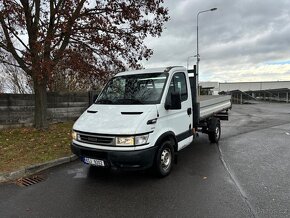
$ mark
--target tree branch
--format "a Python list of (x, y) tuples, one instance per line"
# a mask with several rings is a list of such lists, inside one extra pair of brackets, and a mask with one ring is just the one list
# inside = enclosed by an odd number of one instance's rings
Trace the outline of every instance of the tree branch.
[(22, 67), (19, 65), (14, 64), (4, 60), (0, 60), (0, 62), (1, 62), (6, 65), (6, 64), (12, 66), (20, 68)]
[(29, 74), (30, 72), (28, 68), (25, 64), (24, 60), (18, 55), (14, 46), (9, 35), (8, 29), (2, 15), (0, 13), (0, 22), (6, 39), (7, 43), (6, 47), (9, 52), (10, 52), (21, 67), (23, 70)]
[(35, 4), (35, 16), (33, 24), (34, 31), (37, 31), (38, 27), (37, 29), (39, 23), (40, 15), (40, 0), (34, 0)]
[[(29, 35), (31, 35), (31, 33), (32, 27), (31, 29), (32, 23), (32, 17), (30, 11), (31, 13), (30, 7), (29, 9), (29, 4), (28, 0), (20, 0), (21, 4), (22, 4), (25, 16), (26, 26), (28, 34)], [(32, 8), (34, 5), (34, 0), (33, 3)]]
[(65, 33), (64, 34), (64, 38), (59, 50), (56, 56), (53, 61), (58, 62), (65, 49), (69, 43), (69, 40), (71, 35), (71, 31), (75, 21), (78, 16), (79, 15), (82, 8), (86, 0), (81, 0), (77, 6), (77, 7), (68, 21), (67, 29)]
[(26, 49), (28, 50), (26, 51), (30, 51), (30, 50), (27, 46), (19, 37), (13, 30), (13, 29), (7, 26), (7, 27), (14, 36), (25, 48)]

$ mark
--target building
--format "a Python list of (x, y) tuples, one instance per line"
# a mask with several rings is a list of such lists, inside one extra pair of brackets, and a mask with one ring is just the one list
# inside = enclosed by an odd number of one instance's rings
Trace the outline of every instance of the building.
[(269, 90), (272, 89), (286, 89), (284, 88), (290, 89), (290, 81), (269, 81), (265, 82), (243, 82), (223, 83), (219, 83), (219, 87), (218, 91), (221, 92), (228, 92), (234, 90), (239, 90), (244, 92), (247, 91)]
[(219, 83), (217, 82), (199, 82), (199, 86), (200, 86), (202, 91), (203, 89), (207, 94), (218, 95), (219, 91)]
[(244, 103), (245, 101), (258, 100), (270, 101), (285, 102), (287, 103), (290, 102), (290, 81), (262, 81), (260, 82), (231, 82), (227, 83), (209, 82), (200, 82), (201, 89), (207, 94), (216, 94), (220, 93), (225, 94), (231, 94), (233, 102), (240, 103)]

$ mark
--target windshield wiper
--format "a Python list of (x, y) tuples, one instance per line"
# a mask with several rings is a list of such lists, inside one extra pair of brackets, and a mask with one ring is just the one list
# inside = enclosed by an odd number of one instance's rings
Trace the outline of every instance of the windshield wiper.
[(139, 101), (141, 100), (135, 99), (119, 99), (114, 103), (129, 104), (143, 104), (143, 102)]
[(112, 104), (113, 102), (111, 100), (107, 99), (101, 99), (97, 101), (94, 103), (107, 104)]

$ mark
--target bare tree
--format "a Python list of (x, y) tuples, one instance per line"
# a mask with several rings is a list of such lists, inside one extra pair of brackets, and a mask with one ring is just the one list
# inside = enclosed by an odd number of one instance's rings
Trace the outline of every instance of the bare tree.
[(4, 74), (5, 72), (5, 86), (7, 91), (12, 93), (21, 94), (29, 94), (33, 92), (32, 82), (31, 80), (25, 73), (22, 69), (10, 66), (9, 67), (5, 67)]
[(20, 94), (28, 94), (33, 92), (33, 83), (31, 77), (24, 71), (20, 68), (16, 66), (18, 64), (17, 63), (13, 57), (14, 56), (12, 56), (8, 54), (7, 57), (7, 61), (8, 59), (10, 64), (5, 64), (7, 63), (2, 64), (2, 69), (3, 75), (4, 85), (6, 92)]
[(4, 84), (4, 78), (0, 76), (0, 94), (5, 92), (4, 89), (5, 91)]

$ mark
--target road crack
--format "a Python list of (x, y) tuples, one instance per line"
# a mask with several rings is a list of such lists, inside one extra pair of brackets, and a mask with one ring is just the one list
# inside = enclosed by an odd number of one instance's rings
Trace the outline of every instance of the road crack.
[(254, 218), (258, 218), (258, 216), (253, 206), (250, 202), (245, 192), (235, 176), (231, 171), (226, 162), (224, 158), (224, 156), (218, 144), (217, 145), (216, 143), (219, 154), (219, 157), (225, 169), (229, 175), (241, 197), (247, 206), (250, 212)]

